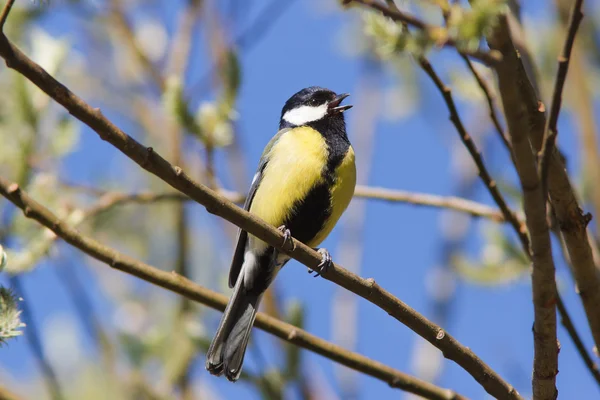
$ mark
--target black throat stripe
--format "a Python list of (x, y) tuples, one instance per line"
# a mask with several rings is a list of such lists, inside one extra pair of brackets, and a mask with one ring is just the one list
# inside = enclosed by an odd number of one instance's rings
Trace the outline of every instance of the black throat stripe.
[(307, 196), (301, 201), (297, 202), (294, 207), (294, 211), (285, 224), (295, 238), (304, 243), (308, 243), (312, 239), (321, 231), (332, 212), (331, 195), (331, 188), (336, 182), (336, 170), (348, 152), (350, 144), (345, 132), (345, 123), (342, 115), (338, 115), (309, 124), (309, 126), (319, 132), (325, 139), (328, 150), (328, 157), (327, 162), (322, 172), (324, 178), (322, 182), (311, 189)]

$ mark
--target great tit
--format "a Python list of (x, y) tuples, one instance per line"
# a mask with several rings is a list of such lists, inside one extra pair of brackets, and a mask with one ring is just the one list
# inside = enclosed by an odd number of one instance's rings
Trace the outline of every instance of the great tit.
[[(346, 133), (344, 112), (353, 106), (340, 104), (349, 94), (337, 94), (330, 90), (319, 87), (309, 87), (299, 91), (286, 101), (281, 113), (279, 130), (265, 148), (244, 205), (245, 209), (281, 230), (288, 241), (291, 236), (313, 248), (319, 245), (329, 234), (347, 207), (353, 195), (356, 181), (355, 155)], [(211, 374), (220, 375), (224, 373), (228, 380), (235, 381), (239, 378), (251, 331), (262, 296), (280, 269), (289, 261), (290, 257), (240, 229), (229, 275), (229, 286), (233, 291), (216, 333), (207, 353), (206, 368)], [(331, 264), (331, 257), (325, 248), (316, 250), (323, 256), (317, 272)]]

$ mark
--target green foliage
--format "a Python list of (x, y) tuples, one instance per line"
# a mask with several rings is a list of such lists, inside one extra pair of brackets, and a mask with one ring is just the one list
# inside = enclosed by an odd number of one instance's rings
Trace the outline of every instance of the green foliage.
[[(21, 312), (18, 308), (18, 299), (11, 290), (0, 286), (0, 345), (6, 343), (6, 340), (22, 335), (21, 329), (26, 325), (20, 321)], [(6, 256), (3, 253), (4, 261)]]
[(499, 15), (506, 10), (505, 0), (479, 0), (471, 2), (471, 8), (467, 9), (457, 4), (448, 7), (445, 1), (439, 2), (440, 9), (448, 11), (447, 28), (433, 27), (427, 30), (411, 29), (405, 29), (401, 23), (394, 21), (380, 13), (369, 10), (362, 11), (363, 33), (371, 40), (374, 53), (383, 60), (393, 59), (399, 53), (406, 52), (417, 57), (425, 55), (432, 47), (442, 44), (449, 39), (455, 40), (458, 49), (473, 51), (478, 49), (482, 38), (492, 30), (497, 21)]
[(231, 111), (237, 98), (241, 82), (241, 68), (238, 57), (236, 52), (231, 49), (228, 50), (223, 65), (219, 72), (220, 72), (221, 79), (223, 86), (223, 101), (222, 99), (223, 106), (229, 109), (223, 111)]
[(174, 117), (178, 124), (205, 144), (212, 147), (224, 147), (231, 143), (233, 135), (233, 128), (232, 123), (237, 115), (233, 108), (239, 85), (239, 74), (234, 73), (237, 67), (231, 67), (232, 72), (226, 75), (230, 81), (229, 86), (225, 86), (224, 96), (217, 101), (201, 103), (195, 114), (191, 114), (189, 102), (184, 97), (181, 82), (177, 77), (170, 77), (167, 81), (167, 88), (163, 97), (163, 103), (166, 110)]
[(363, 25), (364, 33), (371, 41), (374, 52), (381, 60), (388, 60), (392, 58), (397, 54), (415, 46), (410, 43), (411, 39), (411, 34), (399, 24), (380, 14), (369, 11), (365, 11), (361, 13)]
[(204, 142), (207, 146), (214, 147), (224, 147), (230, 144), (233, 139), (234, 129), (233, 125), (238, 116), (235, 106), (239, 92), (241, 81), (241, 70), (237, 54), (233, 49), (229, 49), (221, 62), (219, 73), (222, 85), (222, 92), (215, 101), (201, 103), (196, 113), (196, 117), (205, 134)]
[(52, 138), (49, 142), (47, 147), (48, 149), (48, 153), (54, 158), (60, 158), (71, 153), (76, 150), (80, 138), (79, 125), (72, 117), (66, 115), (62, 115), (56, 124)]
[(166, 82), (166, 89), (163, 96), (163, 104), (165, 109), (170, 115), (174, 116), (178, 124), (190, 133), (196, 136), (202, 140), (204, 137), (204, 132), (196, 119), (189, 111), (189, 105), (186, 99), (184, 98), (181, 80), (175, 76), (170, 76)]
[(477, 0), (471, 2), (471, 7), (467, 9), (457, 4), (451, 6), (448, 21), (448, 28), (449, 36), (455, 39), (459, 49), (466, 50), (476, 50), (479, 46), (482, 38), (491, 33), (497, 23), (499, 15), (507, 10), (506, 5), (506, 0)]
[(8, 258), (2, 246), (0, 244), (0, 271), (2, 271), (6, 265), (7, 263), (7, 258)]
[(530, 262), (522, 251), (520, 247), (507, 238), (505, 233), (496, 225), (489, 223), (484, 227), (484, 235), (487, 241), (482, 248), (479, 259), (474, 261), (469, 259), (463, 255), (457, 254), (453, 256), (451, 262), (453, 267), (459, 276), (472, 283), (485, 286), (498, 286), (512, 283), (517, 280), (522, 278), (528, 273), (530, 266)]

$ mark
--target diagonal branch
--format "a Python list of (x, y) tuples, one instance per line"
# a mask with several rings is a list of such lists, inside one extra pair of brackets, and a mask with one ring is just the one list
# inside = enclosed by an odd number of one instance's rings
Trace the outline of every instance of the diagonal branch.
[(444, 84), (433, 68), (430, 62), (425, 57), (420, 57), (418, 61), (422, 68), (432, 80), (441, 93), (450, 113), (450, 119), (455, 126), (463, 143), (469, 152), (474, 161), (479, 172), (480, 177), (484, 183), (488, 191), (500, 209), (505, 218), (512, 226), (517, 233), (523, 247), (527, 254), (529, 251), (529, 241), (524, 224), (520, 221), (516, 215), (509, 207), (499, 190), (496, 183), (491, 177), (483, 161), (482, 155), (475, 144), (472, 138), (466, 130), (461, 120), (459, 115), (451, 93), (451, 89)]
[(546, 123), (542, 145), (540, 152), (539, 169), (540, 178), (543, 186), (543, 190), (544, 196), (547, 192), (547, 187), (548, 165), (553, 151), (554, 151), (557, 134), (557, 123), (561, 107), (562, 99), (562, 94), (567, 75), (571, 53), (578, 28), (583, 17), (582, 8), (583, 0), (575, 0), (572, 8), (567, 35), (561, 54), (558, 58), (558, 67), (549, 115)]
[(576, 348), (583, 360), (585, 364), (598, 384), (600, 384), (600, 370), (597, 364), (592, 359), (578, 333), (571, 319), (570, 318), (566, 308), (560, 297), (557, 297), (557, 307), (561, 315), (561, 323), (568, 332), (573, 341)]
[[(356, 3), (375, 10), (395, 21), (414, 27), (427, 33), (434, 38), (442, 35), (441, 46), (456, 47), (459, 46), (455, 40), (447, 36), (443, 27), (428, 24), (416, 17), (400, 10), (396, 7), (392, 9), (381, 3), (377, 0), (343, 0), (342, 3), (347, 4)], [(472, 51), (461, 49), (464, 54), (480, 61), (488, 65), (493, 65), (502, 60), (497, 51), (487, 52), (479, 49)]]
[[(91, 107), (24, 54), (6, 38), (5, 34), (0, 34), (0, 56), (5, 59), (7, 66), (18, 71), (65, 108), (74, 116), (94, 130), (102, 139), (109, 142), (143, 168), (206, 207), (207, 211), (225, 219), (251, 234), (288, 254), (310, 268), (315, 270), (321, 261), (321, 255), (301, 242), (284, 240), (284, 236), (280, 231), (233, 204), (205, 186), (191, 180), (180, 167), (172, 165), (152, 149), (145, 147), (125, 133), (103, 116), (100, 110)], [(518, 392), (480, 359), (470, 350), (444, 331), (375, 283), (374, 279), (364, 279), (334, 264), (322, 277), (351, 291), (378, 306), (441, 350), (446, 358), (453, 360), (473, 376), (491, 395), (501, 398), (522, 399)]]
[(489, 115), (498, 134), (511, 155), (512, 158), (512, 146), (508, 137), (508, 136), (502, 127), (497, 114), (490, 88), (484, 79), (475, 68), (471, 60), (463, 53), (459, 53), (465, 62), (482, 91), (486, 99), (489, 111)]
[[(94, 258), (109, 265), (113, 268), (135, 276), (156, 285), (172, 291), (192, 300), (222, 311), (226, 308), (227, 297), (199, 286), (186, 278), (174, 272), (169, 273), (153, 267), (103, 245), (91, 238), (83, 235), (56, 216), (49, 210), (29, 197), (18, 185), (0, 178), (0, 194), (5, 197), (22, 210), (25, 216), (34, 220), (45, 226), (67, 242)], [(460, 400), (465, 398), (450, 390), (440, 388), (358, 354), (351, 352), (308, 333), (294, 326), (259, 312), (256, 322), (256, 326), (282, 339), (306, 349), (315, 352), (342, 364), (388, 383), (390, 386), (424, 396), (430, 399), (453, 399)]]
[(16, 0), (7, 0), (7, 2), (0, 15), (0, 32), (3, 32), (4, 26), (9, 14), (12, 7), (15, 1)]

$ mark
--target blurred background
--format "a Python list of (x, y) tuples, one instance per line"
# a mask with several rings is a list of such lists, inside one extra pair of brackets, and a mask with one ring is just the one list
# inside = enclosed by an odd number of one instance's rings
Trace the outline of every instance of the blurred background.
[[(464, 197), (495, 207), (450, 119), (440, 93), (407, 52), (395, 52), (388, 39), (398, 28), (362, 8), (343, 9), (336, 1), (298, 0), (54, 0), (44, 3), (18, 0), (9, 18), (5, 33), (29, 56), (128, 133), (209, 186), (244, 195), (264, 146), (277, 130), (282, 104), (297, 90), (314, 84), (349, 94), (348, 131), (356, 151), (359, 184), (420, 193)], [(235, 385), (209, 375), (204, 368), (204, 354), (221, 314), (98, 263), (53, 237), (0, 198), (0, 242), (8, 255), (0, 285), (14, 289), (26, 328), (0, 348), (0, 385), (24, 399), (363, 399), (412, 397), (377, 381), (255, 330), (246, 358), (243, 379)], [(438, 324), (471, 349), (527, 398), (531, 396), (532, 335), (533, 313), (529, 265), (511, 226), (449, 210), (357, 197), (325, 244), (335, 261), (365, 278), (373, 277), (383, 287)], [(24, 185), (31, 196), (92, 237), (164, 270), (180, 272), (202, 285), (224, 293), (236, 229), (195, 203), (159, 197), (104, 206), (111, 193), (166, 193), (169, 188), (112, 147), (22, 77), (2, 64), (0, 71), (0, 175)], [(330, 341), (474, 399), (490, 398), (472, 377), (384, 311), (325, 280), (312, 278), (302, 265), (292, 260), (278, 277), (263, 310)], [(590, 227), (598, 240), (600, 208), (597, 120), (600, 83), (600, 5), (589, 0), (574, 52), (557, 138), (584, 209), (595, 214)], [(464, 62), (452, 48), (427, 53), (444, 82), (451, 87), (466, 128), (484, 154), (484, 160), (514, 210), (521, 210), (520, 187), (510, 156), (489, 117), (486, 100)], [(523, 1), (517, 13), (523, 28), (522, 37), (534, 61), (535, 78), (543, 99), (549, 103), (569, 2)], [(562, 399), (596, 398), (600, 391), (563, 328), (559, 326), (560, 353), (557, 385)], [(582, 307), (558, 242), (553, 241), (559, 290), (588, 350), (594, 346)], [(434, 24), (444, 24), (437, 1), (413, 0), (400, 5)], [(482, 0), (474, 36), (489, 24), (500, 1)], [(492, 71), (475, 62), (475, 67), (494, 90)]]

